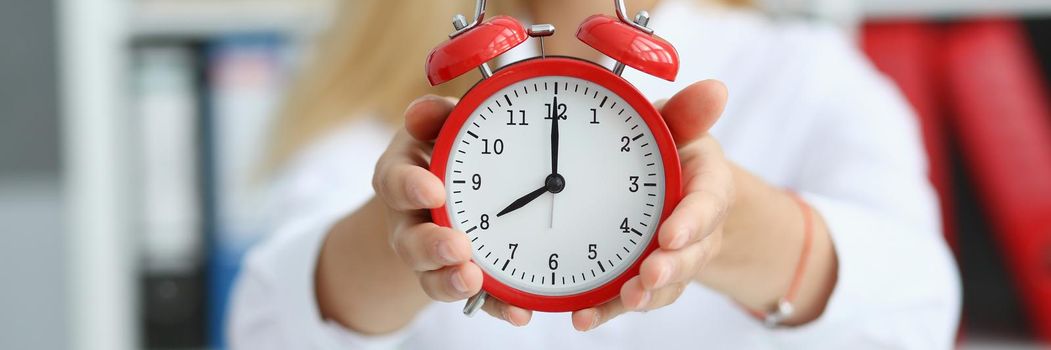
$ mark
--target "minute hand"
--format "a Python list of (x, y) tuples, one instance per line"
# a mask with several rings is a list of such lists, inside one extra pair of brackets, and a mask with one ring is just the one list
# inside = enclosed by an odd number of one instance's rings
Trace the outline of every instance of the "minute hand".
[(555, 96), (553, 102), (551, 110), (552, 127), (551, 128), (551, 174), (558, 174), (558, 151), (559, 137), (558, 120), (560, 117), (558, 113), (558, 105), (557, 96)]
[(547, 186), (544, 186), (516, 200), (499, 212), (496, 216), (499, 217), (505, 214), (509, 213), (522, 207), (534, 200), (543, 194), (547, 192)]

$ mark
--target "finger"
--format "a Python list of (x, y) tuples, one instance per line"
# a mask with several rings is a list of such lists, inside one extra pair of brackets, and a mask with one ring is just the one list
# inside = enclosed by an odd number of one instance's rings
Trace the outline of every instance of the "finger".
[(434, 95), (425, 95), (411, 102), (404, 112), (406, 130), (416, 139), (420, 141), (430, 141), (436, 138), (449, 114), (455, 105), (456, 100), (451, 98), (442, 97)]
[(641, 287), (641, 283), (626, 283), (622, 290), (620, 298), (628, 311), (651, 311), (668, 305), (677, 300), (690, 282), (678, 282), (656, 290), (647, 290)]
[(676, 94), (664, 104), (661, 113), (667, 124), (676, 143), (681, 146), (690, 143), (702, 135), (713, 125), (723, 112), (727, 99), (727, 89), (721, 82), (714, 80), (705, 80), (690, 85)]
[(664, 105), (667, 103), (668, 99), (660, 99), (653, 102), (653, 106), (659, 111), (663, 109)]
[(506, 321), (517, 328), (528, 324), (531, 319), (532, 311), (508, 304), (493, 297), (490, 297), (486, 299), (482, 309), (493, 317)]
[(425, 222), (402, 229), (395, 230), (391, 237), (392, 246), (396, 254), (411, 268), (415, 271), (428, 271), (438, 269), (443, 267), (461, 264), (470, 260), (471, 256), (470, 243), (465, 235), (450, 228), (442, 227), (430, 222)]
[(621, 298), (616, 298), (606, 303), (590, 308), (574, 311), (572, 315), (572, 322), (575, 329), (582, 332), (591, 330), (596, 328), (602, 324), (622, 314), (628, 310), (624, 305)]
[(661, 249), (668, 250), (679, 250), (705, 239), (725, 218), (728, 206), (727, 199), (723, 196), (714, 194), (710, 191), (705, 191), (692, 192), (682, 199), (662, 225), (658, 234), (658, 239)]
[(475, 294), (481, 289), (482, 281), (482, 274), (478, 266), (471, 262), (467, 262), (459, 265), (445, 267), (441, 269), (433, 271), (429, 271), (420, 273), (419, 281), (422, 288), (429, 297), (438, 301), (450, 302), (465, 299)]
[(670, 250), (658, 249), (644, 259), (640, 267), (639, 279), (643, 288), (652, 291), (673, 284), (688, 281), (692, 278), (708, 259), (708, 240), (689, 245), (682, 249), (676, 250)]
[(675, 250), (704, 239), (725, 219), (734, 195), (733, 175), (714, 139), (707, 137), (682, 149), (680, 153), (683, 160), (683, 167), (686, 177), (686, 195), (676, 206), (671, 215), (662, 224), (657, 238), (662, 249)]
[(373, 180), (373, 186), (378, 196), (394, 210), (409, 210), (437, 208), (444, 204), (445, 192), (441, 181), (427, 169), (396, 159), (398, 156), (394, 155), (380, 161), (386, 163), (378, 168)]

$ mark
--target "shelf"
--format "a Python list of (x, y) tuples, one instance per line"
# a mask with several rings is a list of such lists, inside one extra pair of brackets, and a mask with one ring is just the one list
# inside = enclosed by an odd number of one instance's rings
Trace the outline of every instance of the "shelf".
[[(255, 31), (275, 31), (298, 35), (314, 34), (324, 28), (335, 5), (334, 0), (136, 0), (130, 2), (129, 30), (132, 37), (171, 36), (198, 37), (232, 32)], [(804, 13), (818, 11), (831, 6), (841, 11), (844, 6), (853, 8), (863, 17), (873, 19), (904, 17), (923, 17), (952, 18), (982, 16), (997, 14), (1016, 16), (1051, 16), (1051, 1), (1045, 0), (860, 0), (851, 5), (839, 3), (841, 0), (828, 1), (816, 0), (764, 0), (764, 5), (768, 7), (802, 10)]]
[(224, 33), (250, 31), (278, 31), (293, 34), (313, 34), (324, 28), (334, 5), (332, 0), (137, 0), (130, 3), (129, 30), (132, 37), (168, 36), (205, 36)]
[(919, 17), (953, 18), (966, 17), (981, 17), (999, 15), (1019, 16), (1024, 17), (1051, 15), (1051, 1), (1045, 0), (897, 0), (864, 0), (859, 2), (859, 6), (863, 15), (868, 18)]

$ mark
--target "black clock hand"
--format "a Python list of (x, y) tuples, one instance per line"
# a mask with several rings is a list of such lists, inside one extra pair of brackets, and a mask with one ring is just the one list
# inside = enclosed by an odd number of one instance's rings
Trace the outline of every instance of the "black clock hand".
[(551, 136), (551, 175), (558, 174), (558, 152), (559, 136), (558, 121), (559, 117), (558, 112), (558, 105), (557, 96), (555, 96), (553, 102), (551, 110), (551, 119), (552, 119)]
[(499, 217), (505, 214), (509, 213), (522, 207), (529, 203), (548, 191), (548, 186), (546, 185), (516, 200), (509, 205), (497, 214), (496, 216)]

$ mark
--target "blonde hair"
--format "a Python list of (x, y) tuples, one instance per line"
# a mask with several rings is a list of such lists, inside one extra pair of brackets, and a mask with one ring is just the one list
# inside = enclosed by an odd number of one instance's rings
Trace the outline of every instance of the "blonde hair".
[[(434, 88), (428, 85), (423, 69), (424, 59), (431, 48), (445, 40), (452, 31), (451, 16), (459, 12), (470, 17), (474, 9), (474, 0), (357, 0), (343, 1), (331, 26), (319, 40), (311, 62), (305, 67), (278, 114), (272, 137), (270, 157), (265, 168), (273, 169), (324, 132), (356, 116), (367, 115), (376, 116), (394, 125), (401, 125), (402, 111), (411, 100), (423, 94), (431, 93), (446, 96), (460, 96), (481, 77), (475, 71)], [(489, 1), (487, 17), (503, 14), (515, 16), (521, 13), (523, 0), (513, 1)], [(747, 4), (751, 0), (722, 0), (726, 4)]]

